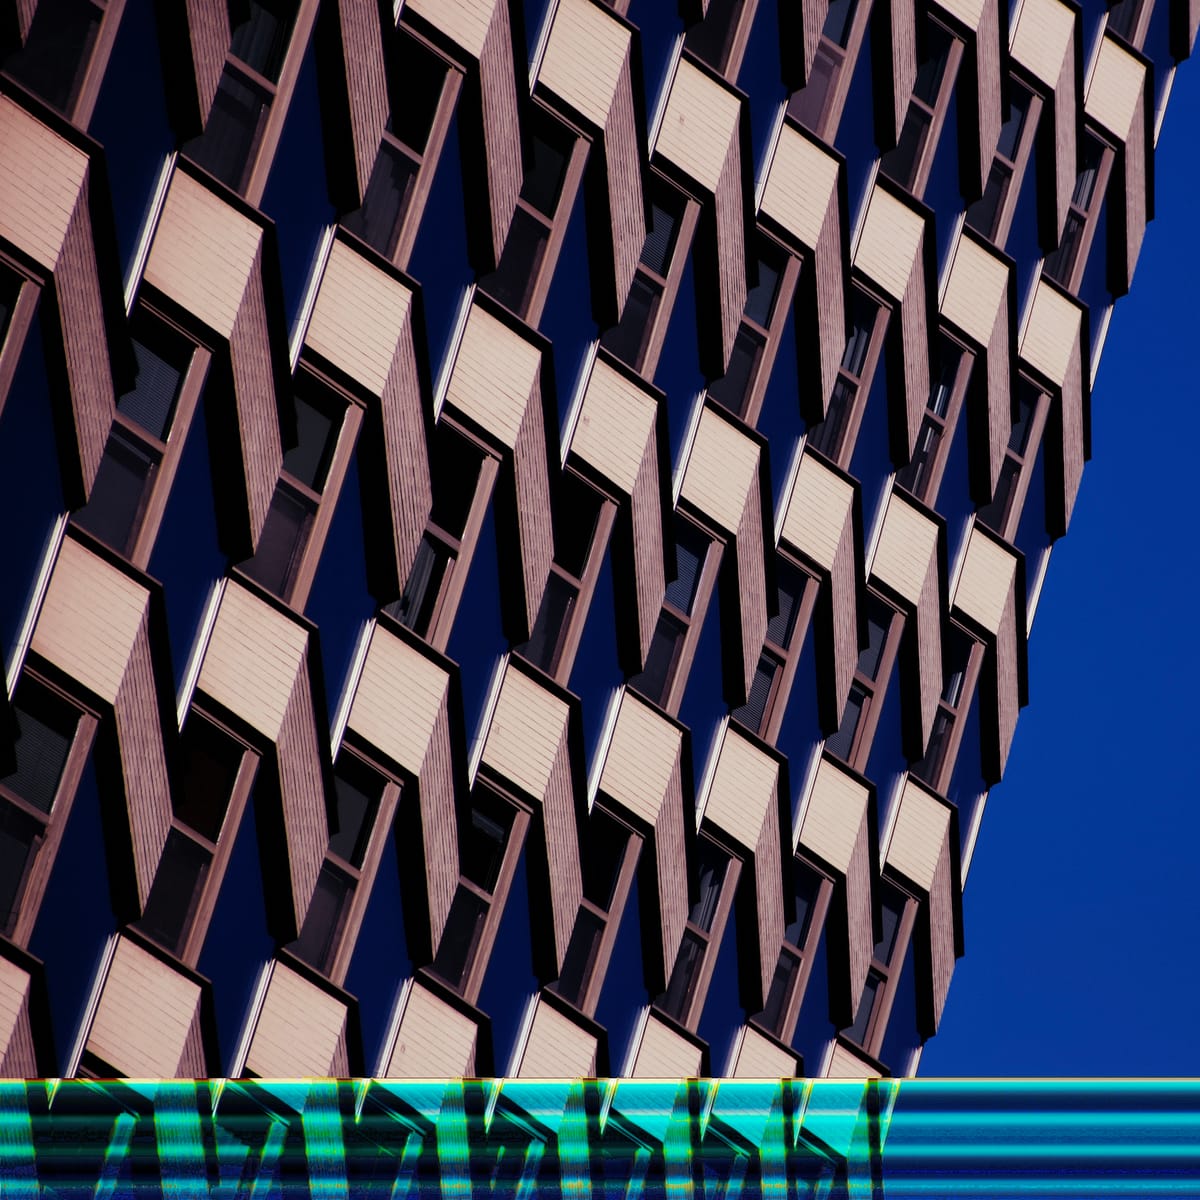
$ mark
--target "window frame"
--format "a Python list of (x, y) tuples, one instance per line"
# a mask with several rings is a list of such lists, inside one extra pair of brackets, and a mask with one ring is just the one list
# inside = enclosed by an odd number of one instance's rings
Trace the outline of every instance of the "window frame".
[[(1104, 206), (1115, 166), (1117, 151), (1109, 139), (1089, 120), (1084, 123), (1084, 142), (1090, 140), (1096, 144), (1100, 153), (1087, 207), (1083, 208), (1076, 202), (1074, 190), (1078, 185), (1078, 174), (1068, 208), (1068, 213), (1057, 248), (1043, 258), (1041, 273), (1077, 297), (1088, 264), (1101, 212)], [(1049, 272), (1060, 268), (1053, 258), (1062, 252), (1067, 226), (1073, 218), (1080, 223), (1080, 230), (1070, 263), (1063, 278)]]
[[(976, 520), (1012, 545), (1023, 513), (1032, 470), (1041, 451), (1052, 399), (1042, 386), (1023, 374), (1019, 378), (1019, 386), (1032, 388), (1037, 394), (1028, 422), (1024, 449), (1018, 453), (1010, 444), (1006, 447), (1001, 472), (1007, 467), (1014, 469), (1016, 473), (1005, 499), (1003, 518), (995, 526), (990, 522), (991, 513), (985, 519), (984, 510), (995, 504), (995, 495), (990, 505), (981, 506), (976, 515)], [(998, 479), (997, 492), (1001, 485)]]
[[(795, 98), (805, 89), (799, 89), (789, 96), (786, 112), (800, 125), (828, 144), (832, 144), (836, 139), (857, 60), (865, 37), (872, 5), (864, 0), (856, 0), (845, 43), (836, 42), (821, 31), (814, 60), (814, 71), (817, 59), (823, 54), (831, 64), (831, 78), (823, 100), (821, 115), (814, 125), (808, 125), (794, 108)], [(810, 70), (809, 81), (814, 77)]]

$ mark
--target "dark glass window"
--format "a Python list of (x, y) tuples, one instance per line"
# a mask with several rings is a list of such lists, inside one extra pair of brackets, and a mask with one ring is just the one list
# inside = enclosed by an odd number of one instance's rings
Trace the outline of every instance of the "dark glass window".
[(455, 894), (432, 970), (453, 987), (460, 987), (472, 964), (478, 949), (489, 908), (488, 902), (461, 884)]
[(761, 337), (744, 324), (739, 327), (725, 375), (709, 384), (708, 393), (725, 407), (739, 416), (744, 415), (749, 394), (757, 369), (763, 346)]
[(705, 942), (690, 930), (685, 930), (679, 951), (666, 990), (657, 1002), (659, 1008), (676, 1020), (682, 1020), (696, 989), (700, 965), (704, 956)]
[(1141, 5), (1141, 0), (1119, 0), (1108, 9), (1106, 32), (1113, 33), (1128, 41), (1134, 28)]
[[(822, 121), (839, 63), (823, 40), (818, 46), (816, 56), (806, 85), (791, 96), (787, 108), (788, 115), (805, 127), (814, 131), (818, 130)], [(849, 8), (853, 0), (836, 0), (830, 6), (829, 13), (831, 17), (839, 6)]]
[(945, 709), (939, 708), (935, 716), (934, 723), (924, 756), (910, 768), (912, 774), (931, 786), (935, 786), (935, 781), (943, 763), (949, 743), (949, 737), (953, 724), (953, 718)]
[(342, 925), (347, 902), (353, 890), (353, 882), (328, 861), (323, 865), (299, 937), (287, 947), (300, 958), (322, 972), (328, 970)]
[(335, 767), (334, 787), (335, 817), (330, 835), (330, 851), (352, 866), (361, 867), (374, 825), (383, 783), (378, 776), (358, 760), (348, 755), (342, 755)]
[(462, 876), (487, 892), (493, 892), (498, 882), (506, 846), (513, 822), (513, 812), (510, 806), (498, 797), (482, 789), (476, 796), (467, 833), (461, 847)]
[(861, 377), (870, 343), (879, 312), (879, 305), (869, 297), (856, 289), (851, 293), (851, 326), (840, 367), (851, 375)]
[(594, 808), (590, 816), (586, 836), (587, 843), (583, 850), (583, 896), (600, 909), (607, 911), (610, 907), (629, 840), (629, 834), (625, 827), (599, 808)]
[(821, 35), (835, 44), (843, 47), (847, 44), (854, 14), (858, 0), (830, 0)]
[(937, 352), (936, 375), (932, 383), (927, 408), (940, 418), (945, 418), (963, 353), (960, 346), (942, 337), (938, 343)]
[(6, 61), (5, 68), (9, 74), (60, 112), (69, 113), (74, 106), (95, 42), (102, 14), (96, 5), (86, 0), (39, 0), (24, 47)]
[(906, 189), (912, 186), (923, 149), (930, 131), (931, 117), (927, 110), (917, 105), (910, 104), (896, 146), (881, 158), (881, 171)]
[(231, 16), (234, 11), (240, 12), (242, 18), (231, 23), (231, 52), (259, 74), (276, 83), (286, 55), (295, 14), (296, 5), (293, 0), (240, 0), (237, 4), (231, 5)]
[(729, 855), (707, 837), (700, 837), (697, 841), (698, 873), (699, 886), (696, 899), (689, 912), (689, 921), (705, 932), (710, 932), (729, 865)]
[(866, 1035), (873, 1011), (877, 994), (883, 982), (883, 977), (872, 971), (867, 978), (863, 994), (853, 1024), (843, 1032), (845, 1037), (861, 1046)]
[(517, 648), (522, 656), (548, 674), (552, 674), (557, 666), (565, 633), (579, 593), (577, 586), (556, 572), (550, 572), (536, 620), (528, 640)]
[(808, 433), (807, 444), (833, 461), (837, 460), (844, 439), (857, 390), (855, 385), (840, 377), (836, 381), (827, 409), (825, 419), (811, 428)]
[(3, 344), (13, 312), (15, 308), (23, 281), (21, 276), (0, 264), (0, 347)]
[(982, 196), (968, 207), (965, 219), (967, 225), (989, 239), (995, 237), (1001, 206), (1011, 181), (1010, 169), (1000, 161), (993, 161)]
[(948, 30), (934, 21), (927, 21), (924, 29), (925, 40), (923, 57), (919, 63), (913, 91), (915, 97), (932, 107), (936, 104), (954, 39)]
[(719, 73), (723, 73), (728, 63), (738, 19), (744, 6), (744, 0), (710, 0), (707, 11), (703, 19), (689, 29), (683, 46)]
[(241, 189), (268, 105), (268, 98), (259, 88), (227, 67), (221, 78), (204, 133), (186, 143), (183, 149), (190, 159), (235, 191)]
[(605, 927), (605, 921), (589, 909), (581, 907), (571, 934), (559, 979), (554, 986), (554, 990), (572, 1003), (578, 1004), (589, 983), (595, 967)]
[(1079, 251), (1084, 229), (1084, 221), (1076, 212), (1069, 212), (1064, 226), (1064, 230), (1058, 247), (1046, 257), (1043, 269), (1046, 276), (1063, 286), (1067, 286)]
[(676, 571), (666, 588), (666, 601), (683, 613), (690, 615), (694, 605), (706, 556), (711, 543), (709, 537), (689, 521), (677, 516), (675, 522), (676, 554)]
[(640, 273), (635, 275), (619, 323), (605, 333), (601, 341), (602, 345), (620, 360), (637, 369), (641, 368), (653, 319), (662, 295), (660, 286)]
[(776, 255), (769, 253), (760, 253), (758, 259), (758, 283), (749, 290), (744, 311), (746, 317), (760, 326), (765, 328), (769, 325), (779, 286), (782, 264)]
[(568, 132), (547, 116), (538, 120), (532, 136), (532, 156), (528, 162), (520, 197), (534, 209), (548, 217), (553, 217), (559, 203), (571, 152), (572, 141)]
[(1023, 87), (1010, 79), (1009, 84), (1009, 104), (1007, 116), (1000, 133), (997, 146), (997, 153), (1011, 161), (1015, 160), (1030, 101), (1030, 93)]
[(774, 658), (767, 654), (761, 654), (745, 703), (732, 711), (732, 717), (754, 732), (760, 732), (775, 677), (779, 667)]
[(385, 139), (381, 143), (360, 207), (341, 219), (344, 227), (389, 259), (395, 251), (419, 166), (417, 161)]
[(682, 218), (682, 211), (677, 195), (665, 187), (658, 189), (651, 202), (651, 222), (640, 256), (641, 263), (659, 276), (667, 276)]
[(0, 932), (9, 933), (15, 925), (29, 867), (40, 843), (43, 827), (36, 819), (7, 802), (0, 802)]
[(440, 423), (434, 428), (431, 469), (433, 498), (430, 520), (454, 539), (459, 539), (464, 532), (474, 499), (477, 481), (483, 464), (483, 451), (446, 425)]
[(868, 646), (860, 652), (856, 670), (869, 679), (874, 680), (878, 672), (883, 648), (893, 615), (893, 610), (871, 593), (868, 599)]
[(303, 372), (298, 378), (294, 401), (296, 424), (296, 444), (287, 450), (283, 457), (283, 468), (296, 480), (319, 493), (323, 488), (336, 446), (343, 415)]
[(1018, 386), (1018, 416), (1013, 422), (1007, 448), (1014, 453), (1023, 456), (1028, 448), (1030, 429), (1030, 422), (1041, 394), (1038, 390), (1022, 379)]
[(524, 315), (536, 281), (538, 270), (549, 239), (549, 230), (543, 223), (523, 208), (519, 207), (515, 211), (497, 269), (480, 279), (480, 287), (515, 313)]
[(769, 622), (767, 628), (767, 640), (784, 649), (789, 646), (794, 632), (800, 604), (808, 577), (789, 561), (781, 557), (776, 557), (776, 576), (778, 612)]
[(779, 954), (763, 1009), (757, 1019), (770, 1030), (778, 1032), (783, 1017), (784, 1011), (799, 972), (800, 963), (793, 953), (783, 950)]
[(686, 632), (685, 626), (667, 612), (661, 612), (646, 658), (644, 669), (630, 679), (629, 684), (655, 703), (662, 703), (674, 677)]
[(993, 499), (990, 503), (980, 508), (978, 512), (979, 521), (1002, 536), (1011, 510), (1020, 473), (1020, 465), (1011, 458), (1006, 458), (1002, 463)]
[(158, 463), (158, 453), (141, 445), (130, 432), (114, 423), (87, 504), (75, 514), (76, 522), (118, 552), (125, 554), (137, 533), (149, 483)]
[(393, 105), (390, 123), (392, 133), (418, 154), (423, 154), (436, 117), (447, 73), (446, 63), (419, 41), (406, 33), (398, 32), (393, 43), (397, 66), (396, 77), (403, 85), (403, 100)]
[(881, 935), (874, 948), (874, 957), (880, 962), (886, 964), (890, 962), (893, 954), (901, 916), (905, 905), (904, 896), (885, 883), (885, 892), (881, 906)]
[(946, 681), (941, 698), (949, 705), (956, 708), (960, 702), (965, 681), (970, 655), (975, 643), (958, 625), (951, 625), (945, 648), (945, 660), (947, 667)]
[(25, 685), (20, 688), (13, 702), (13, 716), (16, 727), (14, 750), (16, 765), (12, 772), (0, 777), (0, 783), (42, 812), (50, 813), (78, 724), (78, 713), (72, 706), (52, 692), (36, 686)]
[(193, 921), (198, 900), (211, 863), (211, 853), (179, 830), (172, 827), (169, 833), (138, 928), (173, 953), (179, 953)]
[(175, 816), (211, 842), (218, 840), (243, 756), (242, 747), (206, 720), (194, 715), (188, 719), (181, 735), (181, 769), (179, 781), (173, 793)]
[(1104, 148), (1095, 138), (1090, 136), (1085, 138), (1082, 153), (1082, 163), (1073, 190), (1071, 203), (1081, 210), (1088, 210), (1091, 205)]
[(384, 611), (408, 628), (423, 636), (429, 630), (442, 582), (451, 557), (448, 550), (427, 532), (420, 543), (402, 595), (398, 600), (386, 606)]
[(280, 484), (276, 488), (260, 537), (258, 548), (254, 556), (241, 564), (241, 569), (268, 590), (282, 598), (290, 585), (306, 543), (313, 516), (309, 503)]
[(867, 695), (858, 684), (852, 686), (846, 704), (842, 720), (836, 732), (825, 741), (825, 750), (844, 761), (848, 762), (854, 742), (854, 738), (861, 718)]
[(808, 937), (811, 922), (818, 900), (821, 884), (821, 877), (808, 867), (797, 860), (794, 864), (794, 881), (795, 915), (785, 929), (784, 940), (790, 944), (802, 949)]
[(117, 408), (122, 415), (135, 422), (160, 442), (167, 439), (183, 380), (192, 356), (192, 345), (180, 334), (148, 318), (140, 319), (135, 316), (132, 338), (136, 364), (136, 375), (134, 387), (117, 398)]
[(929, 470), (936, 455), (941, 438), (941, 428), (926, 416), (918, 433), (916, 446), (909, 462), (897, 475), (897, 482), (917, 498), (923, 498)]
[(555, 524), (555, 550), (554, 561), (566, 571), (577, 578), (583, 577), (601, 509), (601, 498), (595, 490), (571, 472), (564, 472), (559, 481), (559, 502)]

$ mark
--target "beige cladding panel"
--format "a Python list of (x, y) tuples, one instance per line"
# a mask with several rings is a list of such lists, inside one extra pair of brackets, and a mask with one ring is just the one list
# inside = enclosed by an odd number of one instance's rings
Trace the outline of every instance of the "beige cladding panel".
[(574, 1079), (595, 1077), (597, 1038), (540, 998), (535, 1009), (523, 1055), (516, 1071), (516, 1077), (528, 1079)]
[(546, 690), (522, 672), (509, 665), (506, 671), (483, 751), (483, 761), (535, 797), (545, 798), (560, 748), (567, 738), (568, 708), (566, 703)]
[(844, 537), (846, 522), (852, 519), (854, 490), (851, 484), (810, 455), (802, 455), (782, 529), (783, 538), (826, 570), (832, 569)]
[(755, 747), (731, 727), (727, 727), (718, 757), (704, 810), (704, 819), (714, 823), (752, 853), (756, 847), (771, 804), (776, 801), (779, 770), (776, 760)]
[(877, 184), (873, 189), (855, 252), (854, 264), (868, 275), (896, 300), (904, 298), (913, 268), (923, 269), (919, 258), (924, 230), (924, 222), (921, 216)]
[(823, 757), (819, 764), (809, 800), (803, 815), (799, 835), (799, 842), (844, 874), (849, 873), (860, 831), (867, 818), (869, 792), (866, 788), (827, 758)]
[(882, 528), (877, 542), (871, 574), (915, 605), (919, 600), (928, 574), (930, 562), (936, 559), (938, 540), (938, 527), (932, 520), (906, 501), (897, 489), (890, 494)]
[(362, 671), (351, 703), (348, 726), (404, 768), (420, 774), (449, 684), (449, 677), (445, 671), (399, 638), (377, 626), (372, 630)]
[(730, 534), (736, 534), (741, 525), (748, 498), (758, 476), (759, 446), (706, 405), (702, 412), (685, 470), (680, 495), (698, 508)]
[(14, 1042), (18, 1025), (25, 1017), (30, 989), (30, 975), (8, 959), (0, 957), (0, 1068), (4, 1065), (8, 1053)]
[(446, 1079), (473, 1074), (478, 1030), (474, 1021), (415, 981), (411, 986), (399, 1024), (397, 1037), (384, 1074), (395, 1078)]
[(334, 240), (321, 282), (305, 338), (306, 344), (378, 396), (383, 394), (404, 329), (408, 322), (412, 296), (407, 287), (372, 264), (344, 242)]
[(277, 740), (296, 679), (304, 662), (307, 646), (307, 633), (303, 628), (234, 582), (227, 583), (200, 670), (198, 686), (272, 741)]
[(680, 60), (663, 115), (655, 146), (655, 152), (662, 155), (681, 169), (709, 192), (715, 194), (731, 145), (738, 136), (741, 102), (729, 91), (688, 61)]
[(1128, 137), (1135, 119), (1139, 114), (1144, 92), (1145, 67), (1140, 61), (1110, 38), (1104, 37), (1086, 90), (1085, 113), (1115, 135), (1123, 139)]
[(1079, 305), (1039, 280), (1021, 348), (1021, 355), (1027, 362), (1060, 386), (1066, 381), (1074, 361), (1078, 358), (1082, 320), (1082, 310)]
[(831, 201), (836, 197), (838, 165), (836, 160), (818, 145), (793, 128), (784, 125), (770, 166), (761, 204), (762, 213), (777, 221), (810, 249), (817, 246)]
[(176, 1076), (201, 999), (201, 987), (125, 937), (118, 939), (85, 1048), (126, 1076), (147, 1078)]
[(633, 382), (602, 360), (597, 358), (590, 373), (570, 447), (571, 451), (594, 467), (627, 494), (633, 494), (647, 444), (654, 437), (657, 402)]
[(507, 446), (515, 447), (527, 406), (538, 382), (541, 364), (541, 352), (511, 328), (478, 306), (472, 305), (447, 388), (446, 400), (459, 411), (477, 422)]
[(742, 1038), (732, 1070), (732, 1077), (747, 1079), (781, 1079), (795, 1077), (798, 1065), (796, 1056), (787, 1052), (760, 1034), (753, 1027), (747, 1026), (743, 1029)]
[(978, 527), (972, 529), (965, 557), (962, 564), (953, 602), (954, 606), (994, 634), (1000, 630), (1006, 605), (1014, 586), (1017, 561), (1014, 554), (984, 534)]
[(835, 1042), (825, 1077), (832, 1079), (870, 1079), (878, 1076), (878, 1070), (854, 1053), (851, 1049), (839, 1042)]
[(943, 314), (984, 347), (990, 342), (998, 311), (1006, 302), (1009, 271), (1005, 263), (968, 237), (960, 235), (940, 308)]
[(605, 126), (629, 51), (631, 36), (629, 31), (591, 0), (559, 0), (539, 71), (538, 81), (572, 106), (589, 121), (601, 129)]
[(273, 964), (271, 976), (251, 1041), (245, 1067), (261, 1078), (325, 1077), (331, 1074), (339, 1042), (345, 1030), (347, 1011), (344, 1004), (282, 963)]
[(950, 810), (912, 780), (906, 780), (886, 855), (886, 862), (926, 891), (932, 890), (939, 859), (944, 849), (950, 826)]
[(88, 174), (89, 157), (53, 132), (9, 98), (0, 96), (0, 145), (4, 150), (5, 167), (0, 172), (0, 237), (12, 243), (48, 270), (53, 271)]
[(1058, 86), (1064, 60), (1070, 54), (1075, 22), (1073, 11), (1058, 0), (1022, 0), (1017, 21), (1011, 36), (1011, 56), (1052, 90)]
[(701, 1049), (650, 1014), (646, 1022), (642, 1038), (630, 1074), (630, 1078), (670, 1079), (699, 1077), (702, 1058)]
[(407, 8), (429, 21), (475, 58), (480, 56), (497, 3), (504, 3), (504, 0), (407, 0)]
[(654, 711), (629, 691), (624, 691), (600, 780), (599, 789), (652, 826), (657, 824), (660, 811), (681, 753), (682, 735), (677, 727)]
[(144, 588), (71, 538), (64, 538), (32, 638), (32, 648), (110, 704), (116, 701), (150, 597)]
[(260, 227), (212, 193), (207, 187), (178, 169), (173, 174), (154, 237), (143, 278), (224, 337), (231, 334), (256, 261), (262, 234)]

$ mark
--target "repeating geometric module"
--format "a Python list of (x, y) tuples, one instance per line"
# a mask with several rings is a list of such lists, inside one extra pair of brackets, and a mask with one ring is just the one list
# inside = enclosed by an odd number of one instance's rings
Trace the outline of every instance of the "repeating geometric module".
[[(1154, 199), (1153, 151), (1176, 63), (1190, 54), (1200, 16), (1192, 0), (985, 0), (396, 0), (0, 0), (0, 486), (6, 506), (0, 615), (0, 1075), (33, 1077), (786, 1077), (911, 1075), (939, 1023), (964, 941), (962, 897), (990, 786), (1000, 779), (1028, 693), (1026, 641), (1054, 541), (1067, 531), (1091, 442), (1091, 390), (1115, 301), (1129, 288)], [(577, 1087), (559, 1117), (590, 1122), (599, 1091)], [(459, 1087), (459, 1111), (495, 1094)]]

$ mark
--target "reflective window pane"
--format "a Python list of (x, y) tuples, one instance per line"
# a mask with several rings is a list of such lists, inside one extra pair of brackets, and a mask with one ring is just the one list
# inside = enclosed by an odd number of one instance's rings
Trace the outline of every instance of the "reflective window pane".
[(295, 0), (241, 0), (240, 4), (230, 6), (232, 12), (241, 12), (241, 19), (231, 23), (231, 51), (249, 67), (272, 82), (277, 82), (289, 42), (296, 9)]
[(826, 751), (844, 761), (848, 762), (854, 744), (854, 740), (866, 700), (866, 694), (858, 685), (854, 685), (849, 694), (841, 723), (835, 733), (826, 739), (825, 746)]
[(404, 32), (398, 32), (393, 43), (396, 66), (395, 78), (403, 82), (403, 96), (393, 106), (390, 123), (391, 132), (419, 155), (423, 154), (437, 113), (448, 69), (445, 62), (415, 38)]
[(135, 317), (132, 336), (136, 365), (136, 375), (133, 387), (117, 398), (117, 409), (124, 416), (135, 422), (160, 442), (167, 439), (179, 394), (192, 354), (192, 345), (183, 336), (148, 317), (140, 320)]
[(607, 912), (610, 907), (630, 836), (626, 828), (597, 806), (591, 813), (586, 833), (586, 844), (583, 848), (583, 894), (586, 899)]
[(694, 995), (698, 981), (699, 970), (703, 959), (705, 943), (690, 930), (686, 930), (666, 990), (657, 1000), (657, 1006), (675, 1020), (682, 1021)]
[(137, 534), (150, 481), (159, 461), (159, 454), (143, 446), (126, 430), (114, 423), (87, 504), (75, 514), (75, 521), (119, 553), (126, 553)]
[(319, 971), (327, 971), (337, 947), (337, 941), (354, 883), (327, 861), (322, 868), (298, 938), (287, 946), (293, 953)]
[(192, 714), (188, 719), (181, 734), (180, 770), (173, 796), (176, 817), (214, 844), (219, 837), (243, 755), (242, 746), (199, 715)]
[(650, 226), (640, 256), (641, 263), (658, 275), (665, 276), (668, 272), (682, 217), (682, 211), (676, 194), (660, 187), (657, 194), (652, 197)]
[(556, 572), (550, 572), (537, 618), (528, 640), (516, 648), (524, 658), (548, 674), (552, 674), (557, 667), (571, 615), (578, 597), (578, 588)]
[(686, 631), (682, 623), (666, 612), (662, 612), (654, 633), (643, 671), (631, 677), (629, 684), (654, 703), (661, 704), (669, 689), (677, 667)]
[(306, 543), (313, 516), (309, 503), (282, 486), (277, 486), (260, 536), (258, 548), (254, 556), (240, 564), (244, 572), (274, 594), (283, 597), (289, 587)]
[(101, 10), (88, 0), (40, 0), (35, 10), (24, 46), (4, 62), (5, 71), (60, 112), (70, 113), (76, 101), (93, 49), (101, 18)]
[(845, 1037), (861, 1046), (865, 1038), (874, 1008), (876, 997), (884, 980), (878, 974), (871, 972), (868, 976), (853, 1024), (843, 1031)]
[(419, 162), (384, 139), (381, 143), (360, 207), (342, 218), (343, 226), (388, 259), (395, 252), (410, 199), (413, 185), (419, 170)]
[(488, 893), (493, 892), (498, 882), (508, 838), (512, 827), (514, 814), (511, 805), (489, 791), (481, 789), (475, 799), (468, 828), (460, 849), (462, 875)]
[(431, 968), (441, 978), (455, 988), (460, 988), (472, 965), (479, 946), (489, 907), (488, 903), (469, 889), (460, 884), (453, 899), (437, 954)]
[(579, 1004), (594, 972), (605, 927), (605, 921), (589, 909), (581, 907), (578, 912), (559, 977), (554, 986), (555, 991), (573, 1004)]
[(524, 315), (535, 286), (539, 269), (549, 238), (549, 228), (526, 210), (519, 207), (514, 214), (497, 269), (480, 279), (479, 286), (490, 295), (518, 315)]
[(192, 161), (234, 190), (241, 189), (268, 105), (267, 97), (254, 85), (227, 68), (221, 78), (204, 132), (184, 145), (183, 150)]
[(79, 714), (72, 706), (52, 692), (37, 686), (30, 681), (20, 686), (13, 703), (12, 714), (16, 729), (14, 744), (15, 769), (0, 778), (1, 783), (28, 803), (47, 814), (51, 810), (78, 724)]
[(10, 803), (0, 800), (0, 933), (11, 933), (18, 915), (21, 897), (24, 891), (28, 871), (39, 844), (44, 828), (37, 820)]
[(634, 279), (618, 324), (606, 332), (600, 343), (617, 358), (636, 369), (641, 369), (653, 319), (662, 295), (660, 286), (639, 272)]
[(674, 577), (667, 582), (666, 601), (684, 614), (691, 615), (697, 594), (702, 570), (711, 542), (708, 536), (688, 520), (677, 517), (675, 523), (676, 567)]
[(342, 754), (335, 766), (334, 787), (335, 811), (330, 837), (330, 851), (354, 867), (361, 867), (374, 825), (383, 783), (380, 777), (351, 755)]
[(730, 863), (728, 854), (707, 837), (699, 837), (697, 841), (698, 871), (698, 888), (697, 897), (689, 912), (689, 921), (706, 932), (711, 930), (719, 900)]
[(335, 451), (343, 413), (335, 410), (335, 405), (306, 374), (301, 373), (298, 377), (294, 401), (296, 425), (296, 444), (285, 451), (283, 459), (283, 468), (297, 481), (318, 492), (323, 489), (329, 467)]
[(404, 591), (399, 599), (385, 607), (384, 611), (406, 627), (423, 636), (428, 632), (444, 576), (450, 560), (449, 550), (426, 533), (418, 548)]
[(179, 953), (191, 927), (201, 891), (211, 863), (211, 853), (174, 827), (168, 835), (143, 913), (137, 924), (140, 930), (173, 953)]

